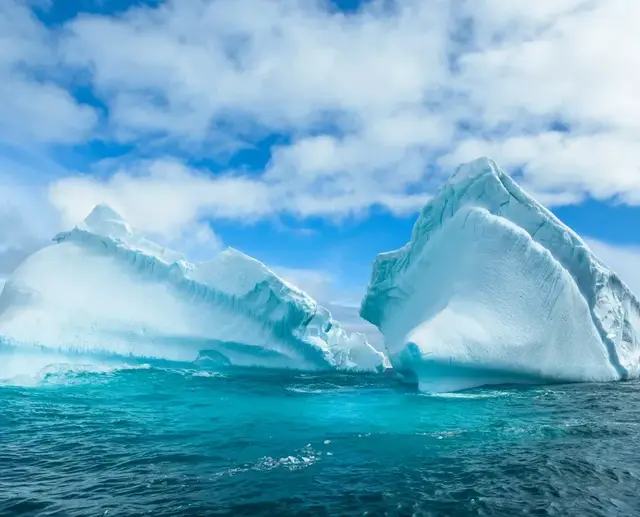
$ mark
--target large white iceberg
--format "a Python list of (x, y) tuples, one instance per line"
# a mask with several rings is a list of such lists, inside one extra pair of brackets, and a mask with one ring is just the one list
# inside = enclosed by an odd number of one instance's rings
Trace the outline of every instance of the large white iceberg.
[(164, 248), (145, 238), (106, 205), (98, 205), (81, 225), (55, 236), (55, 243), (33, 254), (22, 263), (8, 280), (0, 296), (0, 341), (19, 347), (37, 346), (64, 352), (108, 354), (166, 359), (174, 361), (210, 360), (228, 365), (299, 369), (304, 370), (345, 369), (374, 371), (384, 366), (386, 357), (369, 345), (362, 334), (349, 334), (332, 319), (330, 313), (303, 292), (278, 277), (262, 263), (234, 249), (226, 249), (208, 262), (191, 264), (178, 253)]
[(414, 379), (425, 391), (446, 391), (488, 384), (569, 381), (606, 381), (638, 377), (640, 370), (640, 304), (620, 278), (595, 257), (581, 238), (525, 192), (491, 160), (484, 158), (462, 166), (424, 207), (414, 227), (410, 241), (401, 249), (379, 255), (374, 263), (371, 281), (361, 307), (361, 315), (380, 329), (384, 336), (389, 358), (394, 368)]

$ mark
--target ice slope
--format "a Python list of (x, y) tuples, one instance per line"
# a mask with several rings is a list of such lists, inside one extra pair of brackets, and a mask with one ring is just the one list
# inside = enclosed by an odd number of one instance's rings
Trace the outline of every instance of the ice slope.
[(412, 232), (411, 240), (401, 249), (379, 255), (375, 260), (371, 281), (361, 307), (361, 315), (379, 328), (384, 336), (389, 358), (394, 367), (415, 379), (425, 391), (446, 391), (488, 384), (566, 381), (606, 381), (638, 377), (640, 372), (640, 303), (618, 277), (593, 255), (583, 240), (525, 192), (491, 160), (483, 158), (460, 167), (421, 212)]
[(206, 263), (190, 264), (178, 253), (164, 248), (143, 237), (108, 206), (98, 205), (78, 227), (54, 237), (55, 243), (33, 254), (9, 278), (0, 297), (0, 340), (15, 346), (42, 346), (58, 350), (168, 359), (174, 361), (195, 361), (202, 351), (208, 351), (224, 364), (310, 370), (327, 369), (375, 370), (384, 364), (384, 356), (369, 345), (362, 335), (346, 333), (327, 311), (307, 295), (278, 277), (262, 263), (230, 247)]

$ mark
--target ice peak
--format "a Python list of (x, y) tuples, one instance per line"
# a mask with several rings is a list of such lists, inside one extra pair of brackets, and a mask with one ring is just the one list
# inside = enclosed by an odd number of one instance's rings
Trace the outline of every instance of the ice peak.
[(112, 208), (108, 205), (104, 203), (100, 203), (96, 205), (85, 219), (85, 223), (90, 224), (95, 224), (95, 222), (110, 220), (111, 221), (119, 221), (124, 222), (124, 219)]
[(100, 235), (107, 236), (120, 239), (124, 239), (132, 234), (132, 230), (129, 224), (112, 208), (108, 204), (101, 203), (96, 205), (80, 225), (84, 229)]
[(249, 260), (253, 261), (258, 262), (257, 260), (250, 256), (237, 249), (230, 246), (227, 246), (221, 253), (225, 255), (226, 256), (235, 257), (240, 259)]
[(239, 289), (243, 292), (254, 286), (266, 281), (272, 284), (273, 288), (279, 291), (284, 287), (288, 288), (291, 292), (291, 296), (298, 295), (307, 298), (306, 294), (285, 280), (281, 278), (264, 264), (258, 260), (232, 247), (228, 247), (210, 260), (197, 264), (194, 275), (202, 282), (226, 292), (234, 292)]
[(489, 174), (497, 178), (504, 174), (496, 162), (492, 159), (488, 157), (481, 157), (467, 163), (462, 164), (458, 168), (450, 177), (448, 183), (451, 184), (471, 181), (482, 176)]

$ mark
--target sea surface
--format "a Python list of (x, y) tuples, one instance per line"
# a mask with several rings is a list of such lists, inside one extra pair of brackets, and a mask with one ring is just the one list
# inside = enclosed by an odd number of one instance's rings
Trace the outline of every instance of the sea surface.
[(519, 515), (640, 516), (640, 384), (636, 382), (485, 389), (434, 396), (420, 393), (392, 378), (372, 375), (298, 374), (283, 372), (218, 372), (187, 367), (146, 364), (110, 366), (56, 364), (0, 382), (0, 516), (281, 516), (512, 516)]

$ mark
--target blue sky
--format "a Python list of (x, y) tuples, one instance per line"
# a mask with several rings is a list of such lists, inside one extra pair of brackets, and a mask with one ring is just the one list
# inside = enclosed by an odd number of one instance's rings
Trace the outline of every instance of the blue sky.
[(408, 239), (417, 211), (457, 165), (482, 155), (492, 156), (534, 195), (583, 236), (630, 284), (640, 286), (635, 266), (640, 246), (640, 107), (636, 92), (640, 90), (640, 39), (632, 21), (640, 18), (640, 6), (633, 0), (575, 0), (444, 2), (417, 0), (394, 2), (247, 0), (77, 0), (4, 0), (0, 5), (0, 113), (0, 277), (7, 276), (18, 261), (60, 229), (78, 222), (97, 202), (107, 202), (144, 232), (200, 261), (229, 244), (269, 264), (323, 300), (355, 302), (363, 295), (375, 254), (401, 246)]

